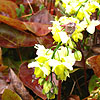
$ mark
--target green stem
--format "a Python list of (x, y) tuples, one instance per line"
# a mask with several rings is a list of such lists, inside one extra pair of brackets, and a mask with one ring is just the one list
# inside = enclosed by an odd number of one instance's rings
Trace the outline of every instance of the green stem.
[(53, 59), (57, 50), (60, 46), (62, 42), (59, 42), (55, 49), (51, 58), (52, 59)]
[[(74, 16), (74, 17), (77, 16), (77, 15), (79, 11), (83, 6), (83, 4), (81, 4), (81, 5), (77, 11), (76, 12)], [(83, 3), (85, 3), (89, 0), (87, 0)]]
[[(54, 57), (56, 52), (61, 45), (62, 42), (58, 43), (58, 44), (54, 50), (54, 51), (51, 58), (52, 60)], [(51, 83), (52, 81), (52, 72), (51, 73)], [(52, 70), (52, 66), (51, 69)]]

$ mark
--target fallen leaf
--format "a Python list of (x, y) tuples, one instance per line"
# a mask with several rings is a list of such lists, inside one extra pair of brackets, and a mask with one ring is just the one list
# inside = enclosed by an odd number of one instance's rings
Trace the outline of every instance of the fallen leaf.
[(16, 92), (20, 95), (23, 100), (35, 100), (33, 98), (26, 89), (21, 81), (16, 75), (10, 67), (10, 69), (9, 75), (12, 85), (13, 83), (13, 86)]
[(88, 62), (91, 66), (96, 76), (100, 77), (100, 55), (96, 55), (98, 56), (93, 56), (87, 59)]
[(39, 41), (39, 44), (43, 45), (47, 48), (49, 48), (55, 45), (53, 42), (54, 42), (54, 38), (53, 40), (52, 35), (48, 34), (48, 35), (41, 37), (37, 37), (38, 43)]
[(49, 48), (54, 45), (53, 42), (54, 41), (51, 35), (49, 34), (45, 36), (41, 37), (36, 36), (30, 33), (24, 32), (19, 31), (13, 28), (12, 27), (5, 24), (0, 24), (0, 45), (1, 47), (12, 48), (25, 47), (29, 47), (34, 46), (34, 45), (39, 43), (39, 44), (43, 45), (47, 48)]
[(11, 48), (26, 47), (34, 46), (37, 42), (38, 43), (37, 39), (35, 38), (37, 37), (31, 34), (26, 32), (22, 32), (15, 29), (10, 26), (9, 26), (5, 24), (0, 24), (0, 46), (2, 47)]
[(38, 78), (35, 78), (34, 73), (34, 69), (30, 69), (27, 67), (28, 63), (26, 62), (22, 64), (21, 65), (19, 71), (19, 76), (21, 80), (24, 84), (26, 86), (31, 89), (34, 93), (43, 99), (44, 99), (48, 98), (46, 96), (42, 94), (42, 88), (38, 83)]
[(45, 24), (50, 24), (51, 26), (52, 22), (50, 22), (54, 20), (54, 19), (52, 15), (50, 14), (46, 8), (45, 8), (41, 10), (36, 13), (30, 17), (29, 21), (31, 22), (35, 22)]
[(52, 25), (45, 24), (34, 22), (24, 22), (24, 23), (28, 30), (35, 34), (37, 36), (44, 36), (48, 34), (51, 30), (50, 30), (47, 28), (51, 26)]
[(24, 31), (22, 30), (27, 30), (26, 26), (24, 25), (22, 21), (5, 16), (1, 15), (0, 16), (0, 22), (2, 22), (11, 26), (19, 30)]
[(16, 9), (17, 8), (19, 7), (16, 5), (17, 4), (11, 1), (5, 0), (0, 0), (0, 12), (5, 12), (3, 13), (7, 14), (12, 18), (17, 18)]
[(22, 100), (18, 94), (17, 94), (13, 91), (9, 89), (5, 89), (5, 90), (2, 96), (2, 100)]

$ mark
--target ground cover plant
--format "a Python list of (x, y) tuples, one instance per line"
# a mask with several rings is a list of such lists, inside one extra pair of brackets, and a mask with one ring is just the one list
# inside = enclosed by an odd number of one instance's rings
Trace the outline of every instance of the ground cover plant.
[(3, 100), (47, 100), (51, 99), (54, 100), (99, 100), (100, 98), (100, 57), (99, 52), (100, 54), (100, 1), (98, 0), (34, 0), (1, 0), (0, 3), (0, 99)]

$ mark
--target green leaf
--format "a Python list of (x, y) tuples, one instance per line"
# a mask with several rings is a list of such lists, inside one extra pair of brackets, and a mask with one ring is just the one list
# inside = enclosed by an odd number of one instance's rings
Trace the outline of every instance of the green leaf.
[(17, 94), (13, 91), (9, 89), (5, 89), (5, 90), (2, 96), (2, 100), (22, 100), (18, 94)]
[(21, 17), (21, 10), (18, 8), (16, 8), (16, 12), (18, 17)]
[(20, 4), (21, 13), (24, 13), (25, 9), (23, 4)]
[(99, 87), (100, 87), (100, 78), (99, 78), (95, 75), (93, 75), (90, 80), (89, 83), (89, 87), (88, 88), (90, 93), (95, 89)]

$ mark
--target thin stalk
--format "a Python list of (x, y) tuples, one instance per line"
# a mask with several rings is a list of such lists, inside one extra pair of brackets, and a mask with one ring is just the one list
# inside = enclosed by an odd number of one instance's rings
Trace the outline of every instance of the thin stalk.
[(23, 61), (21, 55), (19, 48), (16, 49), (21, 62), (22, 64)]
[(58, 43), (58, 44), (55, 49), (51, 58), (52, 59), (53, 59), (55, 54), (57, 50), (60, 46), (62, 42)]
[(33, 15), (34, 13), (33, 8), (32, 7), (29, 1), (30, 0), (27, 0), (27, 1), (32, 12)]
[[(61, 83), (62, 81), (60, 79), (58, 86), (58, 100), (61, 100)], [(61, 45), (62, 42), (58, 43), (58, 44), (54, 50), (53, 54), (51, 58), (52, 60), (54, 57), (56, 52)], [(52, 80), (52, 72), (51, 74), (51, 82)], [(52, 66), (51, 69), (52, 71)]]
[[(83, 4), (81, 4), (81, 5), (77, 11), (76, 12), (74, 16), (74, 17), (77, 16), (77, 15), (79, 11), (83, 6)], [(89, 0), (87, 0), (83, 3), (85, 3)]]
[(57, 100), (61, 100), (61, 86), (62, 82), (63, 81), (59, 80), (58, 87), (58, 95)]
[[(54, 50), (53, 54), (51, 58), (52, 59), (53, 59), (57, 50), (60, 46), (62, 42), (58, 43), (58, 44)], [(52, 80), (52, 72), (51, 74), (51, 82)], [(52, 66), (51, 69), (52, 71)]]

